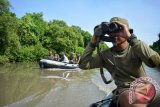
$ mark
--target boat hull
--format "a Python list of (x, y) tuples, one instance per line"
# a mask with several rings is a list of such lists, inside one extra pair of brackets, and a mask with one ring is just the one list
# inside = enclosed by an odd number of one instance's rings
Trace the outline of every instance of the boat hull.
[(41, 59), (39, 62), (40, 69), (41, 68), (54, 68), (67, 69), (74, 69), (79, 68), (78, 65), (79, 64), (70, 64), (56, 61), (45, 59)]

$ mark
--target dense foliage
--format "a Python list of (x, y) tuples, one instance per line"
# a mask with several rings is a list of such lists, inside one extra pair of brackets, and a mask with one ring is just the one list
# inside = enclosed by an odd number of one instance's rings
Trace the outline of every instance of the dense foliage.
[[(27, 13), (21, 18), (17, 18), (15, 14), (10, 11), (11, 6), (8, 0), (0, 0), (0, 47), (1, 45), (0, 52), (0, 63), (13, 62), (31, 61), (35, 61), (45, 57), (48, 55), (48, 51), (56, 51), (57, 53), (64, 52), (68, 55), (68, 57), (70, 52), (74, 52), (78, 54), (82, 54), (84, 50), (91, 38), (91, 34), (88, 32), (83, 30), (79, 27), (74, 25), (72, 26), (68, 26), (67, 23), (62, 20), (53, 20), (49, 22), (46, 22), (43, 18), (43, 13)], [(160, 54), (160, 32), (159, 34), (159, 40), (153, 43), (153, 45), (149, 46)], [(100, 46), (101, 50), (102, 49), (108, 48), (106, 44), (102, 43)]]
[(10, 7), (11, 7), (11, 6), (8, 0), (0, 0), (0, 13), (8, 12)]
[(46, 22), (43, 18), (43, 13), (27, 13), (21, 18), (17, 18), (16, 15), (9, 10), (11, 6), (8, 1), (9, 0), (1, 0), (0, 3), (0, 47), (1, 45), (0, 52), (0, 63), (12, 62), (31, 61), (35, 61), (45, 57), (48, 55), (48, 51), (56, 51), (57, 53), (64, 52), (65, 52), (68, 56), (70, 52), (74, 52), (81, 55), (84, 50), (84, 49), (90, 40), (92, 35), (88, 32), (81, 29), (80, 27), (76, 26), (68, 26), (67, 23), (62, 20), (53, 20), (49, 22)]
[(160, 54), (160, 32), (158, 35), (159, 39), (158, 41), (157, 39), (156, 43), (155, 41), (151, 47), (153, 49), (159, 53)]
[(80, 27), (76, 26), (68, 26), (64, 21), (60, 20), (53, 20), (49, 22), (44, 21), (43, 18), (43, 14), (41, 13), (26, 13), (22, 18), (18, 19), (13, 13), (9, 12), (6, 13), (1, 13), (0, 22), (0, 46), (1, 44), (0, 53), (0, 62), (3, 63), (7, 61), (11, 62), (24, 61), (34, 61), (46, 56), (47, 56), (49, 50), (56, 51), (57, 53), (64, 52), (68, 54), (71, 52), (79, 53), (81, 54), (84, 50), (85, 47), (90, 40), (91, 36), (88, 32), (82, 30)]

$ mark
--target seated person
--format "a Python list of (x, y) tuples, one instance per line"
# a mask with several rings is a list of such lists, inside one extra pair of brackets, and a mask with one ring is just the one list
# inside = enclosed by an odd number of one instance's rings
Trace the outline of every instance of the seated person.
[(76, 63), (76, 57), (75, 53), (71, 52), (71, 54), (69, 58), (69, 63), (74, 64)]
[(76, 63), (78, 64), (80, 60), (81, 57), (80, 54), (77, 54)]
[(57, 55), (56, 51), (54, 51), (53, 58), (53, 60), (58, 61), (59, 61), (59, 58), (60, 60), (58, 53)]
[(69, 61), (64, 52), (61, 52), (60, 55), (60, 61), (59, 59), (60, 62), (69, 63)]
[(49, 51), (48, 54), (48, 58), (49, 60), (53, 60), (53, 56), (52, 51)]

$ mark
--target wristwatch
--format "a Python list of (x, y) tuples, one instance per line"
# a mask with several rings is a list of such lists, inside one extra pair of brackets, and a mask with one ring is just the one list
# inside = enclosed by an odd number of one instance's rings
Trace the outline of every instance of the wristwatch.
[(132, 43), (131, 42), (134, 38), (138, 38), (133, 34), (131, 34), (131, 36), (127, 39), (128, 43)]

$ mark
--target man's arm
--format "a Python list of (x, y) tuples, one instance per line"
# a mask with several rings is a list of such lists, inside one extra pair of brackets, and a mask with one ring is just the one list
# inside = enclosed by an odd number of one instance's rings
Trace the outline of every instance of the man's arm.
[(100, 59), (98, 54), (97, 53), (94, 57), (92, 56), (94, 49), (95, 51), (95, 45), (93, 43), (89, 43), (85, 50), (83, 55), (82, 55), (79, 63), (79, 67), (82, 69), (89, 69), (98, 68), (100, 65)]
[(148, 45), (134, 37), (134, 34), (130, 34), (129, 30), (127, 29), (129, 29), (125, 24), (118, 22), (115, 23), (119, 24), (123, 29), (123, 30), (121, 34), (122, 37), (126, 38), (129, 43), (132, 47), (135, 53), (144, 63), (150, 67), (155, 67), (159, 65), (160, 65), (160, 57), (158, 53), (151, 49)]
[(158, 53), (151, 49), (148, 45), (143, 42), (139, 40), (136, 39), (138, 38), (133, 38), (135, 39), (131, 40), (130, 44), (132, 47), (135, 53), (147, 66), (151, 67), (155, 67), (159, 65), (160, 65), (160, 57)]

